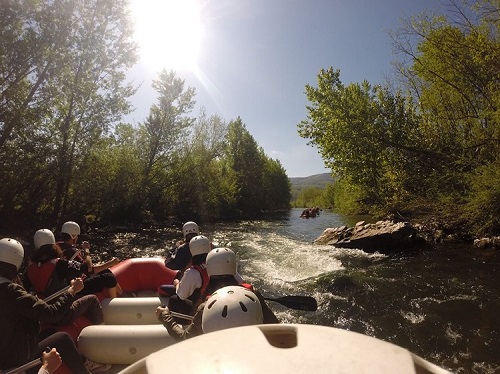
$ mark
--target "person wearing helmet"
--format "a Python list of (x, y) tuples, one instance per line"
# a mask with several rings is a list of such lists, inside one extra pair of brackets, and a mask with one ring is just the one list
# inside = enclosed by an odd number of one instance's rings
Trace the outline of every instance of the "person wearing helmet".
[[(88, 278), (85, 278), (85, 267), (76, 261), (69, 261), (60, 258), (62, 252), (60, 248), (56, 243), (52, 231), (45, 229), (40, 229), (35, 233), (34, 238), (35, 251), (25, 273), (24, 280), (25, 289), (34, 291), (40, 298), (44, 298), (62, 289), (68, 285), (70, 280), (74, 278), (83, 278), (84, 285), (90, 284)], [(94, 324), (99, 324), (103, 322), (102, 308), (98, 298), (93, 294), (89, 293), (84, 288), (77, 293), (77, 298), (72, 304), (69, 311), (64, 317), (57, 321), (57, 324), (63, 325), (82, 315), (86, 315)]]
[(234, 252), (228, 248), (214, 248), (207, 256), (206, 264), (207, 270), (210, 280), (207, 289), (206, 295), (211, 295), (221, 288), (228, 286), (242, 286), (251, 290), (256, 294), (259, 299), (262, 309), (264, 323), (279, 323), (279, 320), (268, 306), (260, 292), (250, 284), (245, 283), (237, 271), (236, 256)]
[(51, 358), (47, 355), (41, 356), (47, 346), (54, 348), (59, 352), (60, 357), (72, 373), (88, 373), (82, 358), (70, 336), (64, 332), (56, 332), (41, 340), (40, 323), (52, 323), (60, 319), (68, 312), (76, 294), (83, 288), (83, 281), (78, 278), (72, 280), (69, 289), (58, 297), (56, 301), (50, 304), (27, 292), (16, 280), (24, 255), (24, 248), (17, 240), (3, 237), (0, 241), (0, 302), (2, 306), (0, 310), (0, 370), (18, 367), (38, 357), (43, 357), (45, 363)]
[(186, 270), (180, 280), (176, 279), (173, 282), (176, 289), (176, 295), (169, 298), (169, 308), (180, 313), (192, 314), (203, 299), (205, 294), (209, 279), (205, 266), (206, 258), (211, 249), (211, 244), (208, 238), (202, 235), (199, 235), (192, 238), (189, 243), (189, 249), (192, 257), (191, 262), (192, 264), (190, 268)]
[(190, 240), (196, 236), (200, 234), (199, 226), (193, 221), (189, 221), (184, 224), (182, 229), (183, 233), (184, 241), (178, 244), (176, 248), (173, 249), (165, 261), (166, 267), (173, 270), (179, 270), (179, 277), (183, 276), (183, 273), (189, 266), (192, 256), (189, 247)]
[(62, 225), (61, 232), (61, 239), (63, 240), (58, 243), (62, 250), (63, 257), (67, 259), (74, 259), (82, 263), (84, 262), (88, 265), (88, 272), (99, 273), (119, 263), (119, 260), (115, 257), (105, 263), (96, 265), (93, 264), (90, 256), (90, 243), (87, 241), (83, 241), (80, 250), (77, 245), (78, 239), (81, 232), (80, 227), (75, 221), (67, 221)]
[(89, 251), (90, 247), (87, 242), (82, 243), (82, 248), (80, 249), (76, 246), (77, 240), (81, 232), (79, 224), (73, 221), (67, 221), (62, 225), (61, 232), (61, 241), (56, 243), (61, 247), (62, 251), (63, 258), (70, 260), (76, 260), (80, 262), (86, 262), (90, 272), (92, 270), (92, 263), (90, 257), (86, 255)]
[(203, 333), (208, 333), (229, 328), (259, 324), (263, 324), (263, 315), (261, 303), (255, 293), (246, 288), (239, 286), (226, 286), (214, 292), (206, 302), (203, 309), (202, 322), (202, 327)]
[[(206, 269), (209, 276), (209, 282), (206, 288), (206, 295), (214, 295), (221, 289), (228, 286), (239, 286), (252, 292), (258, 299), (262, 317), (262, 323), (270, 324), (275, 323), (279, 323), (279, 320), (268, 306), (260, 292), (248, 284), (243, 282), (237, 271), (236, 255), (230, 248), (213, 248), (206, 257)], [(179, 341), (202, 334), (204, 331), (202, 327), (202, 320), (206, 303), (201, 303), (197, 309), (192, 322), (186, 328), (177, 322), (180, 320), (171, 316), (169, 307), (158, 307), (156, 311), (157, 318), (163, 323), (170, 336)]]
[(81, 250), (77, 246), (77, 241), (80, 234), (80, 227), (75, 221), (67, 221), (62, 225), (61, 232), (62, 241), (56, 243), (62, 248), (62, 259), (78, 261), (81, 264), (85, 274), (86, 284), (85, 290), (88, 294), (100, 292), (102, 289), (106, 288), (111, 299), (122, 294), (121, 288), (117, 282), (114, 274), (108, 269), (120, 262), (116, 257), (102, 264), (93, 265), (90, 253), (90, 245), (88, 241), (82, 242)]

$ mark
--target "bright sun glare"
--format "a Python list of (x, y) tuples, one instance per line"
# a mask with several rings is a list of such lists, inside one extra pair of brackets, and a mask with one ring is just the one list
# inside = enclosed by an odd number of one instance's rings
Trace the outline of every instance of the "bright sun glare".
[(130, 0), (130, 8), (135, 24), (135, 39), (139, 45), (141, 60), (151, 68), (158, 71), (164, 68), (176, 70), (195, 70), (202, 39), (202, 27), (200, 17), (200, 7), (197, 0)]

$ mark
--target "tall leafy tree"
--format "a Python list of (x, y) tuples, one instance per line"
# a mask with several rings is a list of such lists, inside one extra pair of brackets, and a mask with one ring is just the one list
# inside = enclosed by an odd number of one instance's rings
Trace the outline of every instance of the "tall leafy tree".
[(229, 168), (236, 177), (236, 194), (235, 203), (238, 211), (246, 215), (260, 214), (263, 204), (263, 172), (265, 163), (262, 157), (262, 152), (259, 148), (257, 143), (251, 134), (247, 130), (245, 125), (239, 116), (237, 119), (230, 122), (226, 139), (225, 156), (226, 161)]
[(145, 175), (148, 175), (156, 164), (160, 162), (168, 164), (171, 152), (177, 149), (184, 144), (188, 129), (194, 124), (194, 118), (186, 116), (194, 107), (195, 88), (190, 87), (184, 88), (185, 81), (177, 76), (174, 71), (168, 71), (164, 69), (159, 75), (158, 79), (153, 81), (152, 85), (158, 94), (157, 103), (151, 106), (149, 115), (145, 121), (140, 124), (140, 140), (143, 150), (143, 154)]
[[(106, 135), (112, 125), (130, 109), (127, 99), (134, 91), (125, 81), (125, 72), (135, 61), (136, 57), (130, 20), (126, 11), (126, 1), (96, 0), (77, 2), (72, 0), (38, 1), (11, 0), (2, 2), (2, 19), (0, 25), (2, 36), (2, 46), (0, 50), (2, 103), (0, 111), (0, 152), (11, 157), (18, 153), (23, 157), (15, 159), (17, 167), (32, 172), (16, 176), (14, 183), (25, 186), (21, 193), (16, 193), (16, 203), (10, 209), (51, 213), (54, 219), (64, 214), (65, 207), (72, 198), (74, 177), (101, 135)], [(1, 172), (10, 173), (9, 168), (14, 162), (4, 163)]]
[(59, 97), (54, 108), (57, 114), (53, 121), (55, 132), (52, 136), (57, 147), (58, 173), (54, 206), (55, 216), (65, 211), (66, 202), (69, 197), (71, 183), (87, 153), (102, 135), (108, 133), (110, 126), (131, 110), (127, 100), (134, 92), (131, 86), (125, 84), (125, 72), (136, 60), (131, 24), (126, 11), (126, 0), (117, 1), (111, 0), (96, 0), (83, 3), (76, 3), (73, 12), (71, 32), (68, 42), (68, 54), (63, 61), (65, 65), (59, 67), (61, 72), (53, 84), (53, 89), (62, 90), (63, 94)]
[(227, 124), (219, 115), (208, 116), (204, 108), (202, 108), (191, 131), (187, 144), (179, 154), (180, 158), (177, 163), (176, 168), (179, 173), (175, 181), (175, 189), (169, 191), (169, 195), (176, 195), (175, 210), (184, 219), (210, 220), (221, 215), (222, 206), (226, 200), (232, 196), (232, 192), (226, 188), (227, 184), (223, 179), (221, 173), (221, 158), (223, 154), (223, 147), (227, 130)]
[(191, 87), (184, 88), (185, 81), (177, 76), (174, 71), (163, 70), (159, 75), (158, 79), (153, 81), (153, 87), (158, 93), (157, 103), (152, 105), (148, 116), (144, 122), (139, 125), (139, 135), (138, 142), (143, 168), (143, 178), (141, 183), (148, 200), (147, 209), (154, 210), (162, 209), (156, 214), (165, 215), (165, 204), (158, 206), (157, 202), (165, 199), (165, 195), (175, 196), (175, 185), (180, 178), (184, 178), (178, 161), (182, 158), (183, 148), (187, 147), (187, 136), (195, 120), (193, 117), (188, 116), (194, 106), (195, 89)]
[(0, 2), (0, 12), (2, 16), (0, 20), (0, 86), (1, 96), (0, 119), (0, 151), (5, 146), (7, 141), (14, 139), (25, 129), (31, 132), (30, 123), (39, 121), (50, 107), (53, 96), (47, 90), (47, 85), (53, 75), (57, 73), (57, 66), (61, 56), (64, 52), (65, 39), (69, 32), (71, 22), (67, 19), (59, 19), (56, 10), (57, 6), (62, 14), (71, 13), (71, 4), (51, 3), (43, 1), (8, 0)]
[(304, 138), (308, 138), (310, 143), (318, 146), (325, 162), (332, 170), (335, 175), (348, 178), (352, 182), (365, 190), (368, 200), (374, 203), (384, 205), (391, 196), (394, 185), (389, 190), (386, 183), (388, 179), (398, 182), (390, 174), (403, 169), (396, 167), (396, 160), (410, 166), (409, 158), (415, 155), (427, 155), (427, 150), (419, 147), (415, 133), (418, 123), (414, 106), (400, 94), (393, 94), (387, 89), (380, 86), (372, 87), (366, 80), (361, 84), (352, 83), (346, 86), (340, 80), (340, 71), (330, 68), (326, 70), (322, 69), (318, 75), (318, 87), (306, 85), (306, 95), (311, 104), (307, 107), (309, 117), (298, 125), (299, 134)]
[(79, 170), (79, 176), (73, 184), (74, 196), (68, 209), (71, 214), (68, 218), (86, 216), (94, 217), (94, 219), (107, 221), (140, 220), (148, 216), (143, 210), (143, 192), (141, 186), (138, 182), (142, 177), (142, 169), (137, 144), (137, 130), (131, 124), (120, 124), (115, 127), (113, 136), (103, 137), (94, 146), (91, 152)]
[[(470, 201), (469, 207), (477, 211), (469, 213), (476, 220), (478, 215), (493, 216), (497, 214), (498, 206), (494, 197), (497, 192), (489, 190), (498, 184), (495, 178), (500, 150), (499, 98), (500, 94), (499, 76), (500, 72), (500, 31), (499, 27), (500, 5), (497, 0), (480, 0), (472, 4), (449, 1), (454, 16), (423, 14), (410, 18), (394, 36), (396, 48), (402, 53), (404, 63), (398, 65), (403, 83), (412, 88), (411, 92), (419, 101), (419, 111), (422, 117), (420, 125), (420, 137), (428, 149), (445, 156), (447, 160), (440, 164), (433, 162), (428, 163), (437, 171), (433, 174), (434, 184), (428, 184), (443, 201), (449, 200), (449, 207), (463, 206), (463, 201)], [(486, 204), (485, 196), (491, 197), (490, 205)], [(483, 199), (478, 203), (480, 195)], [(494, 220), (488, 220), (493, 225)]]
[(263, 192), (262, 210), (268, 211), (285, 210), (290, 207), (291, 195), (291, 184), (285, 170), (279, 160), (275, 160), (270, 158), (263, 153), (262, 156), (264, 160), (262, 194)]

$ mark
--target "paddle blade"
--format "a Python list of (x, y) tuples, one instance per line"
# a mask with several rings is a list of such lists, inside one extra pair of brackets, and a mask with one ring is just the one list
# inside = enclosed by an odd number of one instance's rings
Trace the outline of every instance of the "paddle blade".
[(316, 299), (310, 296), (284, 296), (279, 298), (263, 298), (266, 300), (277, 302), (287, 307), (294, 309), (308, 311), (317, 311), (317, 303)]

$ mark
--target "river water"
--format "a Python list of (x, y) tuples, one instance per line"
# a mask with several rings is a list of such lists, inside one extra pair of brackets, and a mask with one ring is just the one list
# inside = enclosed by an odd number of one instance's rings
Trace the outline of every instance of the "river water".
[[(348, 217), (324, 210), (315, 218), (306, 219), (300, 218), (301, 209), (294, 209), (269, 219), (203, 225), (200, 231), (214, 242), (232, 249), (237, 255), (240, 274), (268, 297), (279, 297), (285, 295), (311, 295), (318, 300), (318, 311), (308, 312), (288, 309), (275, 302), (268, 303), (283, 322), (325, 325), (362, 333), (399, 345), (440, 366), (457, 373), (500, 373), (500, 288), (498, 282), (500, 252), (483, 252), (464, 245), (446, 245), (436, 250), (410, 251), (397, 255), (370, 254), (354, 249), (339, 249), (329, 246), (317, 246), (311, 244), (326, 228), (345, 225), (352, 226), (363, 217)], [(94, 242), (104, 258), (114, 254), (121, 258), (165, 256), (165, 249), (182, 237), (180, 232), (154, 230), (135, 233), (115, 233), (106, 238), (100, 235)], [(108, 250), (101, 251), (105, 244)]]

